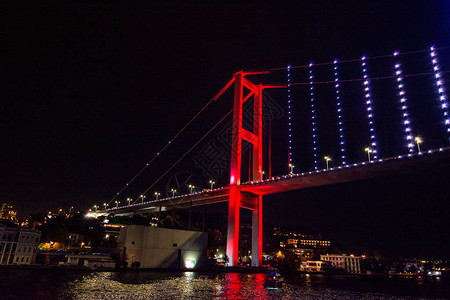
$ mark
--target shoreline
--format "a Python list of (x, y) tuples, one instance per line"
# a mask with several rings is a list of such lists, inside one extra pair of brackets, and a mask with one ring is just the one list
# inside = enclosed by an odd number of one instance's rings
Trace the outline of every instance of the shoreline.
[[(96, 272), (162, 272), (160, 273), (169, 272), (179, 273), (186, 272), (211, 273), (230, 273), (253, 274), (265, 274), (266, 270), (266, 267), (219, 267), (192, 269), (177, 269), (155, 268), (143, 268), (137, 269), (133, 268), (119, 269), (98, 269), (94, 270), (83, 266), (71, 266), (65, 265), (61, 266), (55, 265), (38, 265), (0, 265), (0, 270), (45, 270), (68, 271), (76, 271), (89, 273)], [(410, 274), (385, 274), (381, 273), (363, 274), (352, 274), (337, 272), (307, 272), (295, 270), (281, 270), (282, 274), (288, 274), (292, 275), (296, 274), (303, 275), (323, 275), (327, 276), (329, 275), (351, 277), (375, 277), (398, 278), (406, 278), (411, 279), (416, 277), (416, 275)], [(445, 273), (442, 277), (447, 277)]]

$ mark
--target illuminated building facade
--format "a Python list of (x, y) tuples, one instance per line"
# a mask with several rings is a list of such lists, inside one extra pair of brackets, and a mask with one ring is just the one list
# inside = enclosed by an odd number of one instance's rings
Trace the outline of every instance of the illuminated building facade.
[(0, 264), (4, 265), (17, 264), (29, 264), (33, 263), (35, 259), (36, 249), (39, 243), (41, 232), (37, 230), (32, 229), (8, 227), (4, 225), (0, 224)]
[(17, 212), (16, 212), (11, 204), (9, 204), (5, 203), (1, 205), (0, 210), (0, 219), (7, 220), (15, 222), (17, 221)]
[(330, 269), (330, 262), (324, 261), (314, 261), (309, 260), (302, 262), (300, 266), (300, 270), (306, 272), (323, 272)]
[(300, 238), (299, 243), (301, 246), (318, 247), (329, 247), (331, 244), (331, 242), (327, 240), (315, 239), (301, 239)]
[(200, 266), (206, 261), (207, 257), (206, 253), (208, 238), (208, 234), (203, 232), (170, 229), (139, 225), (130, 225), (120, 229), (119, 242), (119, 246), (122, 261), (126, 262), (128, 267), (143, 268), (158, 268), (181, 269), (194, 269)]
[(322, 255), (320, 256), (322, 261), (326, 261), (331, 262), (331, 267), (333, 268), (337, 268), (345, 270), (348, 273), (355, 274), (359, 274), (361, 273), (360, 266), (360, 257), (359, 257), (352, 255), (349, 256), (344, 254), (341, 255), (337, 254), (325, 254), (327, 255)]

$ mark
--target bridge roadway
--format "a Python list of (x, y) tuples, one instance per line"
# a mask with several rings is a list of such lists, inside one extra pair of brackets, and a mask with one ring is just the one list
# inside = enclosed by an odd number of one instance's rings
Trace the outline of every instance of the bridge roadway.
[[(436, 166), (449, 166), (450, 158), (450, 147), (429, 151), (390, 158), (352, 164), (332, 168), (297, 174), (292, 174), (280, 176), (276, 176), (262, 181), (245, 183), (238, 186), (239, 190), (245, 193), (261, 195), (266, 195), (291, 191), (296, 190), (368, 179), (379, 177), (413, 172)], [(229, 190), (229, 186), (167, 198), (111, 208), (103, 211), (99, 211), (94, 215), (104, 215), (108, 214), (123, 215), (127, 215), (136, 213), (155, 212), (187, 207), (211, 204), (228, 201)]]

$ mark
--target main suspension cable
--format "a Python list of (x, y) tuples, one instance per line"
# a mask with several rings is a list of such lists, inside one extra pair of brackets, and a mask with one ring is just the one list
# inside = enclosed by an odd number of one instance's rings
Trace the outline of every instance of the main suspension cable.
[[(370, 80), (376, 80), (391, 79), (397, 77), (394, 75), (390, 76), (375, 77), (367, 78), (361, 78), (345, 79), (336, 81), (334, 80), (323, 81), (305, 82), (296, 82), (289, 84), (292, 86), (297, 85), (301, 85), (322, 84), (329, 84), (339, 82), (339, 83), (352, 82), (358, 82)], [(433, 75), (435, 73), (431, 72), (426, 72), (422, 73), (418, 73), (406, 74), (402, 76), (404, 77), (412, 77), (429, 75)], [(445, 71), (441, 71), (441, 73), (450, 73), (450, 69)]]
[[(423, 50), (417, 50), (406, 52), (400, 52), (399, 55), (404, 55), (420, 53), (429, 51), (429, 49), (425, 49)], [(392, 54), (388, 54), (384, 55), (380, 55), (371, 57), (366, 57), (367, 60), (374, 59), (378, 59), (383, 58), (392, 57)], [(358, 59), (353, 59), (343, 60), (339, 61), (340, 64), (345, 63), (356, 62), (361, 60), (361, 58), (356, 58)], [(304, 65), (290, 66), (289, 66), (290, 69), (307, 68), (309, 68), (309, 64)], [(289, 67), (276, 67), (278, 68), (270, 68), (266, 70), (268, 71), (278, 71), (285, 70)], [(320, 66), (331, 65), (335, 63), (333, 62), (326, 62), (322, 63), (315, 63), (314, 65), (315, 67)], [(446, 46), (442, 47), (437, 47), (433, 48), (437, 51), (438, 50), (450, 49), (450, 46)]]
[[(151, 160), (147, 163), (145, 165), (137, 174), (130, 179), (120, 191), (116, 193), (116, 195), (107, 203), (109, 204), (117, 198), (134, 180), (140, 176), (157, 157), (159, 157), (162, 152), (164, 152), (169, 145), (176, 140), (179, 135), (198, 117), (211, 103), (219, 98), (223, 93), (225, 88), (224, 88), (214, 97), (207, 103), (203, 107), (182, 129), (178, 131), (176, 135), (163, 146), (161, 150), (155, 154)], [(228, 83), (226, 87), (228, 88), (232, 82)]]
[[(185, 157), (204, 139), (228, 116), (232, 113), (233, 110), (231, 110), (220, 120), (204, 135), (188, 150), (173, 164), (149, 187), (141, 194), (144, 195), (150, 190), (168, 173)], [(140, 198), (138, 198), (132, 203), (134, 203)]]

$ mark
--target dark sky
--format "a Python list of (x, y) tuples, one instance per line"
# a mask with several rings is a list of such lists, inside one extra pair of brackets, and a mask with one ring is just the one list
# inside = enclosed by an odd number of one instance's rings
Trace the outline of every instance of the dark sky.
[[(450, 3), (446, 1), (360, 1), (342, 3), (335, 1), (299, 1), (295, 4), (279, 1), (248, 4), (224, 4), (171, 2), (167, 4), (138, 2), (131, 4), (84, 1), (72, 4), (14, 5), (2, 4), (2, 103), (0, 113), (1, 158), (2, 179), (0, 183), (2, 202), (11, 202), (22, 214), (74, 206), (81, 209), (110, 200), (192, 116), (220, 90), (237, 70), (257, 69), (333, 61), (338, 56), (341, 60), (388, 54), (395, 50), (410, 51), (426, 49), (433, 44), (443, 47), (450, 45)], [(416, 176), (402, 178), (389, 194), (368, 194), (367, 190), (379, 191), (393, 179), (380, 180), (279, 195), (267, 200), (269, 209), (266, 219), (275, 223), (283, 221), (317, 229), (350, 245), (369, 248), (384, 244), (380, 249), (398, 249), (402, 245), (423, 251), (417, 254), (442, 255), (449, 252), (450, 240), (441, 236), (448, 231), (449, 208), (445, 201), (449, 195), (446, 189), (448, 173), (440, 169), (439, 178), (427, 182)], [(120, 200), (138, 195), (231, 108), (231, 97), (227, 93), (224, 98), (213, 104), (185, 134), (121, 196)], [(208, 139), (154, 189), (164, 191), (177, 172), (179, 176), (195, 176), (198, 185), (207, 186), (207, 180), (214, 176), (223, 185), (226, 181), (226, 171), (215, 169), (214, 175), (194, 163), (202, 151), (220, 142), (230, 124), (225, 121), (212, 138)], [(279, 109), (277, 123), (284, 124), (285, 96), (281, 91), (268, 94)], [(282, 173), (284, 159), (273, 158), (274, 170)], [(413, 184), (422, 188), (406, 197), (398, 197)], [(286, 146), (286, 139), (274, 142), (275, 152)], [(406, 216), (418, 222), (403, 227)], [(399, 228), (395, 234), (389, 236), (390, 225)], [(443, 59), (449, 61), (450, 51), (442, 51)], [(298, 198), (305, 198), (304, 204), (292, 204)], [(332, 207), (336, 207), (343, 219), (337, 218)], [(361, 75), (348, 71), (349, 78)], [(298, 210), (304, 218), (299, 218), (293, 213)], [(275, 132), (284, 132), (281, 125)]]

